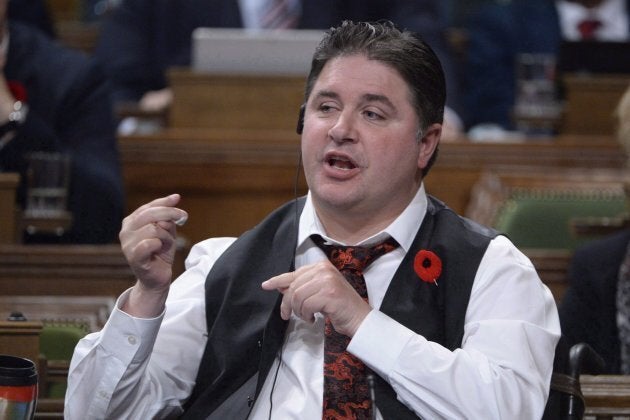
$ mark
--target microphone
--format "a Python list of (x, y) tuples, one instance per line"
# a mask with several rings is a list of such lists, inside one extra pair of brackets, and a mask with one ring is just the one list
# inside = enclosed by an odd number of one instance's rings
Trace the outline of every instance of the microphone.
[(375, 394), (375, 386), (374, 375), (370, 373), (366, 377), (368, 385), (370, 395), (370, 399), (372, 404), (372, 414), (371, 416), (372, 420), (376, 420), (376, 408), (375, 399), (376, 401)]
[(303, 131), (304, 124), (305, 104), (302, 104), (300, 107), (299, 115), (296, 130), (297, 134), (301, 135)]

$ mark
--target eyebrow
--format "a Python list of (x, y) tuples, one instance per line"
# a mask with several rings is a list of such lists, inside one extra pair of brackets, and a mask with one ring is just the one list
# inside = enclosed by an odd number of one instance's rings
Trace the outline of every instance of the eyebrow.
[(396, 108), (394, 105), (387, 96), (378, 94), (368, 94), (364, 94), (362, 98), (364, 102), (377, 102), (382, 103), (390, 108), (395, 110)]
[[(361, 101), (366, 103), (377, 102), (382, 103), (392, 109), (397, 109), (387, 96), (379, 94), (365, 93), (367, 94), (362, 95)], [(316, 93), (315, 98), (324, 98), (339, 99), (339, 95), (335, 92), (326, 90), (323, 90)]]

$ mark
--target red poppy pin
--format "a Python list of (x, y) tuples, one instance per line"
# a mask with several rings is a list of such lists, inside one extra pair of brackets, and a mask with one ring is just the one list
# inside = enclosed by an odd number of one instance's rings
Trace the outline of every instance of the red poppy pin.
[(27, 92), (25, 87), (20, 81), (12, 80), (8, 80), (7, 83), (9, 89), (16, 101), (26, 102), (27, 98)]
[(441, 274), (442, 270), (442, 260), (433, 252), (428, 250), (422, 249), (416, 255), (414, 259), (414, 270), (423, 282), (433, 283), (437, 286), (438, 285), (437, 280)]

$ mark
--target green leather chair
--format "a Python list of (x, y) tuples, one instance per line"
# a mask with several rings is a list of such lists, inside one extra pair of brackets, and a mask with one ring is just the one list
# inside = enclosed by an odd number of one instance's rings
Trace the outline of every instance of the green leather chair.
[(594, 238), (583, 235), (576, 235), (571, 226), (572, 220), (588, 218), (616, 218), (628, 211), (626, 197), (622, 194), (616, 194), (606, 190), (583, 190), (527, 189), (513, 189), (507, 199), (501, 204), (496, 216), (494, 227), (505, 234), (520, 248), (568, 249), (572, 250), (580, 244)]
[(89, 333), (89, 327), (86, 323), (69, 321), (65, 322), (45, 323), (40, 334), (40, 353), (45, 360), (47, 367), (46, 377), (42, 379), (47, 382), (41, 387), (45, 390), (45, 395), (40, 395), (41, 398), (64, 398), (67, 385), (67, 370), (74, 351), (74, 349), (79, 340)]

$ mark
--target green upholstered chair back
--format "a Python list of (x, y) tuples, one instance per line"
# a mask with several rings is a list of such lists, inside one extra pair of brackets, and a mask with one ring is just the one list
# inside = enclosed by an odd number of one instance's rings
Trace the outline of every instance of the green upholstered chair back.
[(576, 218), (597, 217), (615, 218), (627, 211), (626, 197), (620, 192), (604, 189), (600, 190), (536, 189), (517, 188), (512, 191), (509, 197), (502, 204), (498, 211), (494, 225), (495, 229), (505, 233), (519, 248), (573, 249), (580, 244), (591, 239), (587, 237), (579, 237), (572, 232), (571, 221)]
[[(61, 362), (62, 365), (67, 366), (71, 360), (75, 347), (79, 340), (90, 332), (90, 327), (88, 323), (79, 321), (70, 321), (66, 322), (45, 322), (40, 335), (40, 352), (47, 362), (49, 368)], [(67, 381), (63, 378), (54, 378), (51, 374), (49, 382), (45, 384), (46, 394), (42, 397), (49, 398), (64, 398), (67, 386)]]
[(592, 236), (576, 235), (571, 222), (577, 219), (596, 218), (616, 218), (628, 212), (626, 189), (626, 171), (598, 169), (556, 169), (529, 167), (499, 167), (486, 170), (473, 188), (470, 203), (466, 215), (472, 219), (505, 233), (519, 248), (556, 249), (572, 250), (581, 243), (594, 238)]
[(70, 361), (75, 347), (79, 340), (89, 333), (89, 326), (84, 323), (72, 323), (70, 322), (66, 324), (60, 323), (49, 324), (45, 323), (40, 334), (40, 351), (47, 360), (57, 360)]

